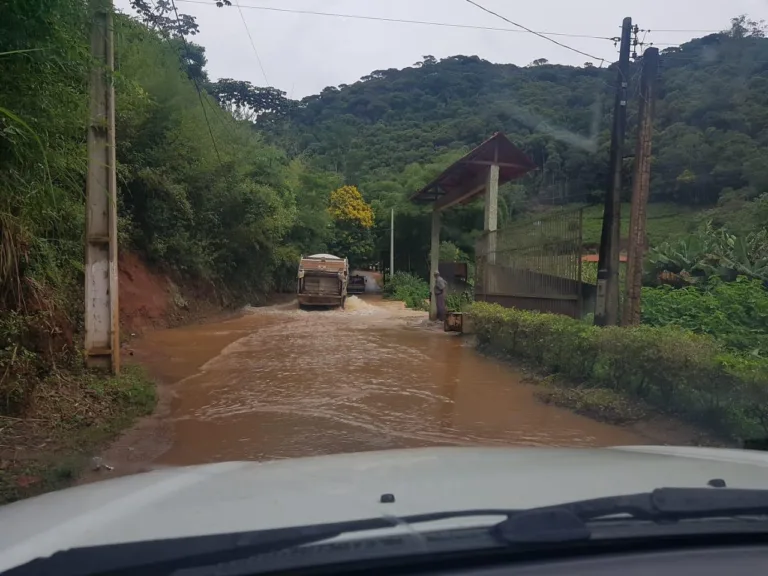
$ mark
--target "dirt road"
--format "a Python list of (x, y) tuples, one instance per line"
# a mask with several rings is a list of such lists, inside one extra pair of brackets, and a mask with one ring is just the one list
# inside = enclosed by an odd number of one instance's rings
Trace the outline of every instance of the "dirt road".
[(541, 404), (534, 399), (532, 386), (521, 383), (521, 374), (505, 364), (479, 355), (464, 338), (429, 327), (423, 313), (404, 310), (402, 304), (352, 297), (345, 311), (298, 311), (295, 304), (249, 310), (243, 317), (220, 323), (154, 332), (137, 344), (135, 355), (166, 384), (158, 414), (124, 437), (104, 457), (123, 472), (149, 466), (180, 465), (240, 459), (274, 459), (342, 452), (435, 445), (590, 446), (645, 443), (649, 441), (629, 430), (600, 423), (556, 407)]

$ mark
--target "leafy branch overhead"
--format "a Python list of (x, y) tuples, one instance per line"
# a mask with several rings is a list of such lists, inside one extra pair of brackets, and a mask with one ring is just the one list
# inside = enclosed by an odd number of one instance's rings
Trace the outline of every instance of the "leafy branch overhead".
[(255, 87), (250, 82), (234, 80), (227, 78), (223, 78), (209, 86), (209, 90), (221, 105), (231, 113), (239, 120), (245, 120), (253, 122), (259, 117), (267, 113), (271, 114), (273, 118), (280, 118), (286, 114), (290, 103), (284, 92), (272, 87)]
[(131, 0), (131, 5), (144, 23), (152, 29), (159, 31), (172, 37), (185, 37), (191, 35), (196, 35), (199, 31), (199, 27), (194, 17), (190, 15), (177, 13), (174, 3), (170, 0)]
[[(187, 14), (178, 13), (177, 9), (173, 0), (130, 0), (131, 7), (138, 13), (140, 19), (151, 28), (162, 32), (174, 37), (185, 37), (191, 35), (196, 35), (199, 31), (199, 27), (194, 17)], [(232, 6), (231, 0), (211, 0), (218, 7)]]

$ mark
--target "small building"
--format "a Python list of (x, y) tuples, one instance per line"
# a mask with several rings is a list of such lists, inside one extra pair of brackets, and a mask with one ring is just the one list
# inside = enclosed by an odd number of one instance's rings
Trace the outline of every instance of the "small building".
[[(439, 259), (441, 212), (453, 206), (466, 203), (482, 195), (485, 199), (484, 224), (484, 232), (495, 232), (498, 227), (498, 187), (523, 176), (536, 168), (535, 164), (501, 132), (498, 132), (450, 166), (431, 182), (411, 196), (411, 201), (418, 204), (432, 204), (433, 208), (431, 235), (430, 271), (439, 270)], [(433, 298), (430, 308), (430, 319), (436, 319), (436, 304)], [(434, 290), (434, 276), (430, 272), (430, 289)], [(492, 243), (496, 236), (491, 234), (487, 236)]]

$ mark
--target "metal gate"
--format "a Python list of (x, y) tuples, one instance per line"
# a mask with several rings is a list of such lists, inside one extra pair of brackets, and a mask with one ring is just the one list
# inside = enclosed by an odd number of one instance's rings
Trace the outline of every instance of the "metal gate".
[(586, 288), (581, 281), (582, 228), (583, 211), (579, 209), (556, 213), (543, 217), (533, 217), (501, 230), (484, 233), (478, 241), (476, 249), (476, 263), (475, 300), (480, 301), (494, 302), (504, 306), (562, 314), (577, 318), (583, 316), (582, 304)]

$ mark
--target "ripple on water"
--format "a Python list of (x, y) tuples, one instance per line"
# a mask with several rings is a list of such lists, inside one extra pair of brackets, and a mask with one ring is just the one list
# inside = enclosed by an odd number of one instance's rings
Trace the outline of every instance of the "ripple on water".
[[(220, 354), (178, 385), (173, 410), (176, 442), (166, 457), (168, 463), (183, 464), (225, 459), (289, 457), (384, 448), (442, 445), (586, 446), (640, 443), (644, 440), (622, 429), (601, 424), (534, 400), (532, 387), (521, 383), (518, 371), (479, 355), (460, 338), (437, 331), (407, 328), (402, 316), (353, 296), (346, 310), (302, 312), (294, 308), (258, 309), (237, 326), (247, 325), (246, 335), (225, 347)], [(176, 341), (174, 351), (195, 355), (193, 342), (188, 349)], [(225, 326), (210, 326), (211, 333), (225, 331)]]

